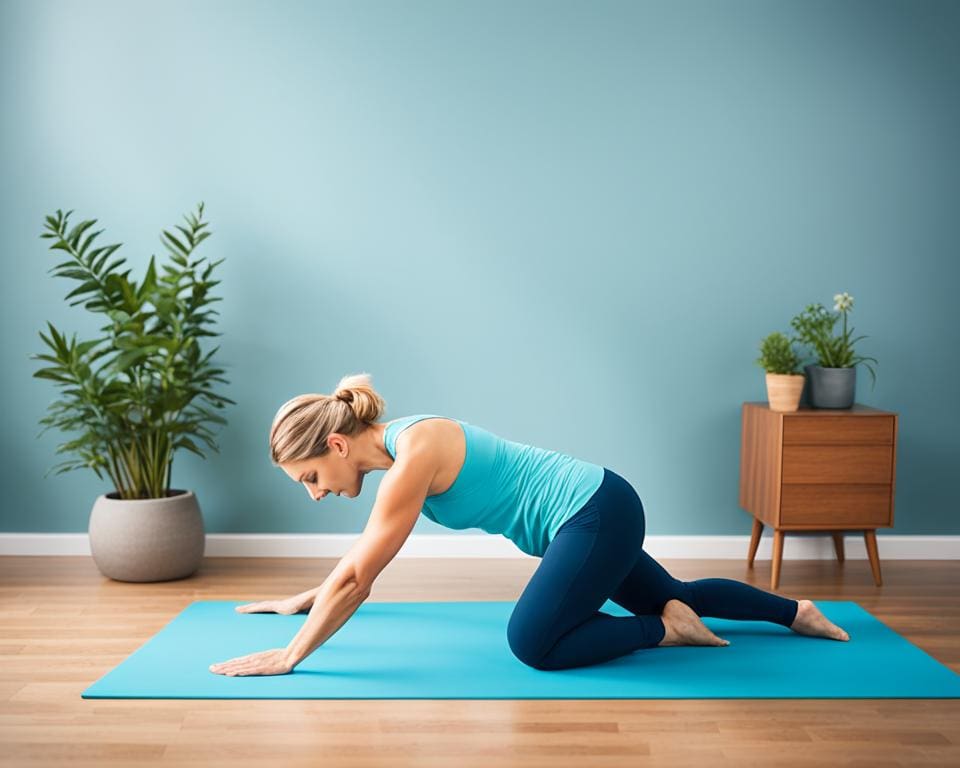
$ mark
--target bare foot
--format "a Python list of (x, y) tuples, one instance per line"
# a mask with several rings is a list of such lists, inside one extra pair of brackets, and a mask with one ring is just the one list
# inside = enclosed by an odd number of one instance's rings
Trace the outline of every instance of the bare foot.
[(828, 620), (810, 600), (799, 600), (798, 610), (790, 629), (804, 635), (820, 636), (843, 641), (849, 641), (849, 634)]
[(682, 601), (675, 599), (671, 599), (665, 604), (661, 617), (667, 632), (659, 645), (664, 646), (692, 645), (697, 646), (727, 646), (730, 642), (715, 635), (701, 620), (694, 610)]

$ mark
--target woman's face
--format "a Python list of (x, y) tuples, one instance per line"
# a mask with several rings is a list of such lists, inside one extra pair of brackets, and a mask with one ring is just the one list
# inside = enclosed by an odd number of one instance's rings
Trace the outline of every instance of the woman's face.
[(303, 484), (311, 498), (318, 501), (330, 493), (350, 497), (358, 496), (362, 484), (363, 474), (358, 472), (349, 461), (335, 450), (331, 450), (324, 456), (280, 464), (285, 472), (295, 481)]

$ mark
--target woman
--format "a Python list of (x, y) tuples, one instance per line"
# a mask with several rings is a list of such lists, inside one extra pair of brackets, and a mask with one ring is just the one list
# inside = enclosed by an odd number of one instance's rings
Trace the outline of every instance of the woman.
[[(399, 550), (420, 514), (454, 530), (475, 527), (510, 538), (522, 551), (542, 559), (517, 602), (507, 626), (508, 645), (519, 660), (536, 669), (555, 670), (601, 663), (643, 648), (684, 645), (729, 646), (702, 623), (700, 616), (773, 622), (802, 634), (846, 641), (850, 635), (829, 621), (810, 601), (785, 598), (728, 578), (712, 578), (678, 581), (644, 551), (645, 513), (636, 491), (623, 477), (604, 467), (554, 451), (510, 441), (462, 420), (424, 414), (377, 423), (386, 406), (365, 373), (343, 378), (333, 396), (311, 394), (293, 398), (279, 409), (270, 432), (271, 459), (294, 481), (302, 483), (315, 501), (332, 493), (356, 498), (369, 471), (386, 469), (366, 531), (320, 587), (289, 598), (241, 605), (237, 611), (290, 614), (309, 609), (310, 617), (287, 648), (254, 653), (209, 667), (214, 673), (230, 675), (285, 674), (337, 631), (369, 594), (372, 581)], [(631, 612), (633, 616), (612, 616), (598, 610), (609, 599)]]

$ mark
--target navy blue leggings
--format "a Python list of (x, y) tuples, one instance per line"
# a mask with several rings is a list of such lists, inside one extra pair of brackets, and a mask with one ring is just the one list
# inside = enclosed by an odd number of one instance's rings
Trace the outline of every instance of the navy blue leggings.
[[(607, 661), (640, 649), (658, 646), (666, 632), (660, 615), (668, 599), (679, 599), (701, 616), (729, 619), (769, 621), (789, 627), (795, 617), (799, 603), (732, 579), (708, 578), (684, 582), (673, 577), (642, 549), (645, 532), (645, 514), (639, 497), (628, 481), (605, 467), (602, 484), (580, 510), (563, 524), (544, 552), (541, 562), (518, 600), (508, 623), (508, 646), (519, 660), (536, 669), (550, 670), (584, 666)], [(633, 616), (613, 616), (598, 610), (609, 599), (631, 612)]]

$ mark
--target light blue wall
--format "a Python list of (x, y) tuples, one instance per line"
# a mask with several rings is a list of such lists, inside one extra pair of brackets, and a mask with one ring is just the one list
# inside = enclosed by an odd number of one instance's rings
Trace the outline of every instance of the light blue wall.
[[(329, 498), (318, 505), (268, 461), (267, 430), (277, 406), (298, 392), (330, 392), (343, 374), (368, 370), (389, 404), (385, 419), (422, 411), (458, 416), (514, 440), (568, 452), (625, 474), (646, 504), (649, 534), (745, 534), (750, 520), (738, 506), (740, 404), (765, 398), (763, 371), (754, 364), (759, 340), (809, 303), (849, 290), (862, 352), (880, 359), (876, 389), (862, 368), (857, 400), (901, 415), (895, 533), (960, 534), (952, 473), (960, 466), (957, 410), (960, 156), (960, 4), (949, 2), (315, 2), (70, 2), (0, 1), (3, 204), (0, 208), (4, 426), (0, 531), (85, 532), (94, 497), (109, 490), (90, 470), (44, 477), (63, 434), (35, 435), (57, 388), (31, 376), (46, 319), (87, 339), (102, 320), (61, 300), (73, 284), (46, 274), (58, 260), (40, 237), (44, 216), (60, 208), (98, 221), (140, 278), (151, 253), (165, 255), (158, 236), (204, 199), (214, 236), (201, 246), (220, 265), (221, 360), (232, 383), (222, 391), (237, 402), (209, 460), (177, 453), (173, 485), (198, 492), (209, 532), (356, 532), (363, 528), (380, 476), (371, 474), (359, 500)], [(417, 532), (445, 532), (422, 518)]]

